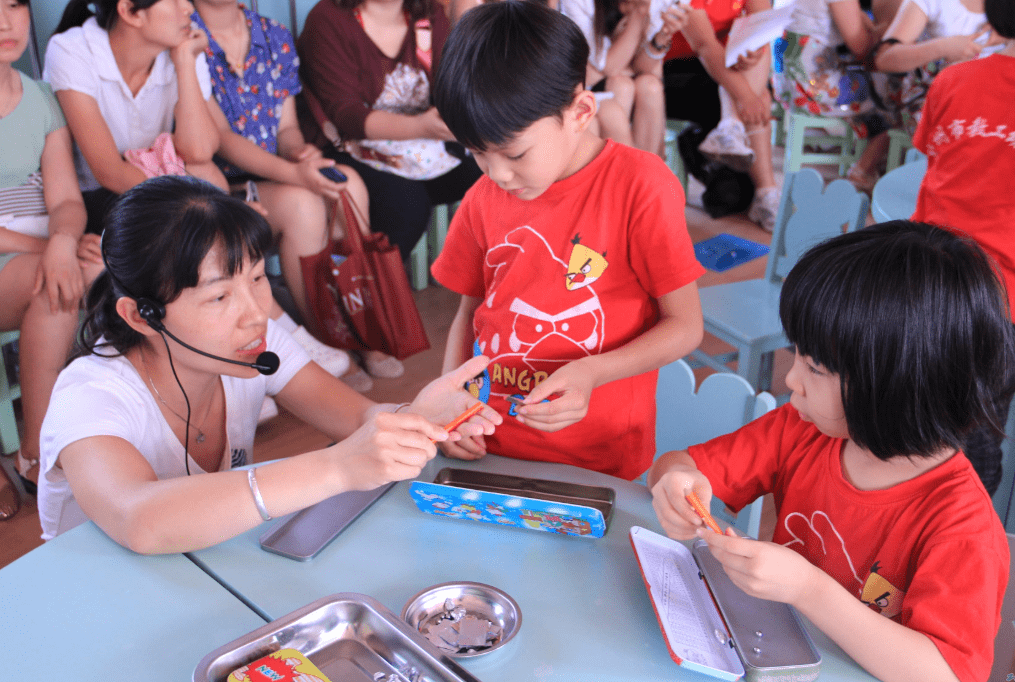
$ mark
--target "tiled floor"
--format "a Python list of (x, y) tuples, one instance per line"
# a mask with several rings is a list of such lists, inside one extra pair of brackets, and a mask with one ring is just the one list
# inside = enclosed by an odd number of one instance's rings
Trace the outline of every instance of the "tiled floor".
[[(447, 332), (457, 306), (457, 296), (439, 287), (432, 286), (415, 296), (432, 345), (431, 349), (408, 359), (404, 376), (395, 380), (377, 380), (368, 397), (380, 401), (401, 402), (412, 398), (423, 386), (439, 373)], [(270, 460), (328, 445), (328, 439), (283, 410), (282, 414), (258, 428), (255, 451), (256, 461)], [(732, 216), (714, 220), (699, 209), (702, 187), (692, 180), (686, 215), (691, 238), (696, 243), (721, 233), (728, 233), (754, 241), (769, 244), (770, 236), (741, 216)], [(0, 568), (41, 544), (39, 520), (34, 498), (28, 498), (15, 518), (0, 523)], [(762, 257), (721, 273), (708, 272), (699, 281), (699, 287), (763, 276), (766, 259)], [(791, 357), (784, 350), (776, 353), (773, 391), (778, 394), (785, 391), (784, 379)], [(706, 338), (704, 348), (710, 352), (719, 352), (719, 340)], [(769, 526), (775, 521), (770, 514), (764, 524)], [(698, 370), (699, 380), (707, 374), (707, 370)], [(776, 168), (781, 167), (781, 159), (776, 159)]]

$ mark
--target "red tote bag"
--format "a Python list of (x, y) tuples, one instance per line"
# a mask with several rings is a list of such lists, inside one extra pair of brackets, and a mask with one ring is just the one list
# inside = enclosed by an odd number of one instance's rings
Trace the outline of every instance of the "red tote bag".
[(378, 350), (403, 360), (430, 347), (407, 277), (398, 248), (390, 245), (386, 235), (377, 232), (364, 237), (360, 228), (360, 211), (346, 191), (342, 192), (340, 201), (332, 206), (333, 222), (338, 220), (338, 209), (342, 210), (346, 220), (345, 236), (340, 240), (330, 240), (328, 246), (320, 253), (300, 259), (308, 303), (316, 318), (316, 326), (324, 341), (334, 347), (355, 350)]

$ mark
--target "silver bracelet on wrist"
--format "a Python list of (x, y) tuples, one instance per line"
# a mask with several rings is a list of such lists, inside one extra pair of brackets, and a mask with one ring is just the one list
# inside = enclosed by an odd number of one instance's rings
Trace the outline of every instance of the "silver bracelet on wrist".
[(406, 402), (403, 402), (395, 407), (392, 413), (397, 413), (402, 409), (410, 406), (410, 403)]
[(264, 522), (272, 519), (266, 508), (263, 498), (259, 490), (255, 473), (256, 469), (252, 468), (248, 470), (248, 482), (254, 501), (256, 507)]

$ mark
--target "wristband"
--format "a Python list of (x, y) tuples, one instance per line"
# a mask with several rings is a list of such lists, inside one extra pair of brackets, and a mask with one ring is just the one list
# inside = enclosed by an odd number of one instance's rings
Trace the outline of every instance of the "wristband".
[(647, 42), (644, 49), (645, 54), (651, 59), (656, 60), (662, 60), (665, 56), (666, 52), (654, 52)]
[(256, 507), (264, 522), (272, 519), (266, 508), (265, 504), (258, 487), (255, 473), (256, 469), (252, 468), (248, 470), (248, 482), (254, 501)]

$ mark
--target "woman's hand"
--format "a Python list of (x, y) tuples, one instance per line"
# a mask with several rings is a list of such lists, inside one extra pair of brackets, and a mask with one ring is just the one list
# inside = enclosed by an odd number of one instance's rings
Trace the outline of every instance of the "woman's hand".
[(297, 155), (295, 163), (298, 176), (303, 187), (325, 198), (338, 201), (341, 191), (346, 187), (346, 183), (337, 183), (331, 180), (321, 173), (321, 169), (335, 166), (335, 162), (324, 157), (320, 150), (314, 145), (306, 143)]
[(725, 534), (721, 535), (706, 529), (699, 529), (698, 536), (705, 540), (714, 556), (722, 565), (733, 583), (749, 594), (758, 598), (796, 605), (806, 601), (810, 589), (817, 583), (823, 572), (794, 550), (772, 543)]
[(188, 64), (188, 61), (181, 62), (180, 59), (189, 60), (189, 64), (208, 47), (209, 43), (207, 34), (202, 30), (192, 27), (186, 39), (176, 46), (170, 49), (170, 56), (174, 64), (179, 68), (179, 64)]
[(703, 473), (696, 468), (679, 463), (672, 466), (669, 471), (662, 475), (652, 488), (653, 506), (658, 520), (669, 537), (679, 540), (688, 540), (694, 537), (697, 530), (704, 527), (704, 522), (691, 505), (686, 498), (691, 492), (695, 493), (705, 508), (709, 508), (712, 497), (712, 491), (710, 483)]
[(425, 112), (417, 116), (421, 124), (423, 132), (422, 138), (449, 141), (454, 141), (455, 137), (442, 119), (436, 107), (431, 107)]
[(738, 95), (734, 95), (734, 101), (738, 116), (745, 126), (750, 127), (759, 127), (767, 125), (771, 117), (771, 112), (770, 108), (762, 97), (752, 92), (745, 92)]
[[(483, 372), (490, 361), (488, 357), (476, 356), (450, 372), (436, 379), (423, 388), (406, 411), (422, 415), (433, 422), (442, 425), (448, 424), (478, 402), (464, 387), (467, 382)], [(451, 435), (450, 441), (457, 441), (468, 437), (490, 435), (504, 419), (492, 408), (485, 406), (480, 413), (458, 427)]]
[(976, 40), (990, 31), (990, 27), (982, 28), (978, 33), (971, 35), (963, 35), (951, 36), (941, 39), (943, 51), (943, 58), (950, 63), (955, 63), (974, 59), (979, 56), (983, 46), (976, 42)]
[(54, 314), (59, 311), (71, 312), (77, 309), (84, 291), (84, 281), (78, 258), (78, 240), (69, 235), (58, 233), (51, 236), (39, 264), (33, 295), (37, 294), (45, 288), (50, 302), (50, 312)]
[(683, 5), (678, 3), (673, 5), (661, 14), (661, 18), (663, 23), (662, 27), (652, 38), (652, 42), (660, 46), (665, 46), (667, 51), (674, 35), (685, 27), (689, 20), (689, 15), (688, 8)]
[(734, 70), (742, 72), (750, 69), (757, 64), (766, 53), (769, 45), (765, 45), (756, 50), (750, 50), (743, 55), (739, 56), (736, 63), (731, 68)]
[(346, 490), (371, 490), (391, 482), (415, 477), (436, 453), (435, 441), (445, 441), (450, 435), (440, 426), (420, 415), (403, 412), (397, 413), (380, 412), (375, 414), (349, 437), (330, 448), (339, 458), (337, 462)]
[(79, 260), (98, 265), (104, 265), (101, 252), (101, 236), (94, 234), (84, 234), (78, 242), (77, 256)]

